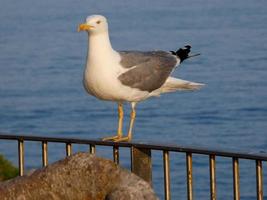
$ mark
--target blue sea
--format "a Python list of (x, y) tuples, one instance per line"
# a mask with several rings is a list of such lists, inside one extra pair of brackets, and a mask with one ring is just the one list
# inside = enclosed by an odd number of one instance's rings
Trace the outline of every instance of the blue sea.
[[(53, 0), (39, 1), (30, 0), (16, 1), (0, 0), (0, 132), (4, 133), (93, 139), (116, 134), (117, 122), (117, 103), (101, 101), (87, 94), (83, 88), (82, 80), (87, 48), (87, 33), (77, 33), (77, 27), (88, 15), (99, 14), (105, 15), (109, 21), (110, 35), (114, 50), (175, 50), (187, 44), (192, 45), (192, 52), (202, 55), (186, 61), (174, 72), (173, 76), (207, 84), (204, 88), (195, 92), (180, 92), (163, 95), (159, 98), (150, 99), (137, 105), (137, 118), (134, 130), (134, 141), (166, 143), (251, 152), (267, 152), (267, 1), (261, 0), (253, 1), (247, 0), (223, 1), (211, 0), (201, 1), (169, 0), (163, 1), (159, 0), (149, 1), (144, 0), (128, 1), (119, 0), (115, 1)], [(209, 169), (207, 156), (193, 155), (194, 195), (197, 200), (209, 200)], [(173, 199), (186, 199), (185, 155), (181, 153), (171, 153), (171, 178)], [(225, 200), (232, 199), (232, 167), (230, 158), (217, 158), (217, 199)], [(256, 200), (255, 162), (240, 159), (240, 178), (241, 200)], [(163, 187), (162, 152), (153, 152), (153, 185), (159, 197), (163, 198), (164, 191)], [(26, 142), (25, 147), (26, 156), (25, 160), (27, 169), (41, 167), (40, 145), (33, 142)], [(0, 141), (0, 152), (17, 165), (17, 142)], [(64, 144), (49, 144), (49, 163), (64, 157)], [(99, 148), (96, 153), (100, 156), (111, 158), (111, 148)], [(129, 151), (124, 149), (121, 157), (123, 166), (129, 167)], [(129, 105), (126, 105), (126, 123), (123, 132), (127, 131), (129, 117)], [(87, 151), (89, 147), (76, 145), (74, 151)], [(267, 187), (267, 166), (264, 162), (264, 180)]]

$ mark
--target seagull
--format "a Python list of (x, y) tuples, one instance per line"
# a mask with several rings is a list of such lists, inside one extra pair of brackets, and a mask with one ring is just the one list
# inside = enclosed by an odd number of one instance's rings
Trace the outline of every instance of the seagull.
[[(118, 106), (118, 124), (117, 135), (103, 138), (102, 141), (112, 141), (116, 142), (131, 141), (132, 137), (134, 123), (136, 115), (136, 104), (147, 99), (164, 93), (173, 92), (179, 90), (196, 90), (201, 88), (204, 84), (178, 79), (170, 76), (176, 67), (186, 59), (200, 54), (189, 55), (191, 46), (187, 45), (175, 51), (125, 51), (117, 51), (113, 49), (109, 38), (108, 25), (107, 19), (101, 15), (91, 15), (86, 18), (86, 22), (79, 25), (78, 31), (84, 31), (88, 33), (88, 48), (87, 59), (83, 79), (83, 84), (86, 91), (101, 100), (104, 100), (117, 102)], [(129, 127), (127, 136), (124, 136), (122, 131), (124, 114), (123, 109), (123, 104), (128, 102), (131, 104), (131, 110)]]

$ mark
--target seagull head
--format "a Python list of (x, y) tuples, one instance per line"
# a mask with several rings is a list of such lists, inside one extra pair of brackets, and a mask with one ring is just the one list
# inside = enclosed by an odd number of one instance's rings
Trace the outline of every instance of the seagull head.
[(78, 32), (81, 31), (86, 31), (91, 34), (96, 34), (100, 33), (107, 32), (108, 28), (108, 25), (107, 20), (104, 16), (98, 15), (91, 15), (86, 18), (86, 22), (82, 24), (80, 24), (78, 28)]

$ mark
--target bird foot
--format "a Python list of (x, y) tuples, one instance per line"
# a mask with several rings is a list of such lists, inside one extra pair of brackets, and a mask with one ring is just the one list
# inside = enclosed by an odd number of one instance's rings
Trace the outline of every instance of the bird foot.
[(131, 138), (127, 136), (123, 137), (121, 137), (119, 138), (114, 140), (114, 142), (127, 142), (131, 141)]
[(127, 136), (125, 137), (120, 136), (116, 135), (118, 136), (106, 137), (102, 139), (102, 141), (106, 141), (121, 142), (126, 142), (131, 140), (131, 138)]
[(117, 135), (116, 136), (106, 137), (102, 138), (102, 141), (113, 141), (122, 137)]

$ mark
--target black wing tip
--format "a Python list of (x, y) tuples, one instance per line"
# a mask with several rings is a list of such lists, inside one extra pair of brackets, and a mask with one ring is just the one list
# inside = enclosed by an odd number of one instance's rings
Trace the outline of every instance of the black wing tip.
[(186, 59), (192, 57), (200, 55), (200, 54), (189, 55), (191, 49), (191, 45), (186, 45), (182, 48), (179, 48), (176, 52), (174, 51), (170, 51), (172, 54), (177, 56), (180, 60), (180, 62), (182, 62)]
[(191, 49), (191, 45), (186, 45), (184, 46), (185, 48), (190, 50)]

